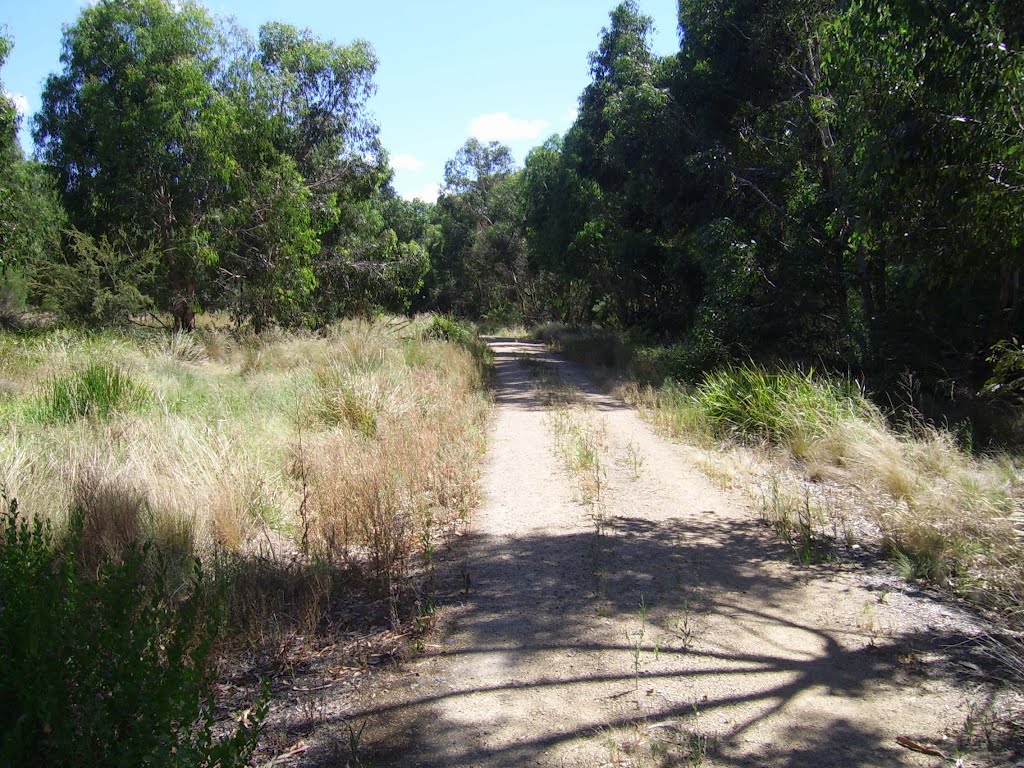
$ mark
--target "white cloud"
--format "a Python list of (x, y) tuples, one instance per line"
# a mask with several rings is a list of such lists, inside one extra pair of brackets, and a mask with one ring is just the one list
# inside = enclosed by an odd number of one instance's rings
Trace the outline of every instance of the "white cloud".
[(4, 96), (14, 104), (19, 115), (24, 116), (28, 116), (30, 111), (29, 99), (24, 94), (13, 92), (8, 92), (4, 91)]
[(423, 161), (411, 154), (397, 154), (391, 160), (392, 167), (397, 170), (418, 171), (424, 167)]
[(471, 135), (482, 141), (494, 141), (511, 142), (523, 140), (535, 140), (548, 129), (549, 123), (545, 120), (529, 120), (514, 118), (504, 111), (480, 116), (471, 121), (469, 129)]
[(419, 199), (431, 203), (436, 202), (439, 192), (439, 187), (435, 184), (431, 184), (421, 189), (410, 192), (405, 192), (400, 195), (405, 199), (410, 200)]

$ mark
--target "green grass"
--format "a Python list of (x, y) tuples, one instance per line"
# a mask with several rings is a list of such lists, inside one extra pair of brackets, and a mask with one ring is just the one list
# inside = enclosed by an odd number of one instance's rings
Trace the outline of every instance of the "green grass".
[(852, 382), (837, 384), (811, 371), (805, 373), (791, 369), (771, 370), (753, 363), (729, 367), (709, 373), (693, 394), (694, 403), (713, 433), (720, 438), (767, 442), (785, 446), (800, 457), (814, 441), (821, 439), (842, 422), (869, 412), (870, 407), (859, 388)]
[(65, 423), (84, 418), (106, 419), (115, 413), (135, 410), (143, 406), (148, 398), (148, 390), (131, 373), (117, 366), (101, 362), (92, 362), (84, 368), (63, 376), (55, 376), (45, 383), (37, 400), (34, 415), (41, 421)]

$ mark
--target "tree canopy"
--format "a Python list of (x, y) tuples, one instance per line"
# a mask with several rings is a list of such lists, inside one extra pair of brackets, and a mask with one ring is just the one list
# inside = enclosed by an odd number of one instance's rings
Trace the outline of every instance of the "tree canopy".
[[(339, 44), (282, 22), (265, 23), (254, 38), (196, 4), (154, 0), (99, 0), (65, 30), (60, 70), (48, 79), (33, 130), (42, 164), (22, 158), (13, 134), (19, 118), (7, 99), (0, 105), (0, 276), (29, 294), (104, 323), (150, 307), (171, 310), (184, 322), (197, 307), (226, 309), (258, 330), (272, 323), (319, 325), (345, 314), (438, 309), (477, 318), (600, 323), (678, 345), (678, 376), (753, 355), (891, 376), (904, 367), (939, 377), (983, 374), (991, 347), (1024, 334), (1021, 282), (1024, 193), (1024, 18), (1012, 1), (917, 0), (678, 0), (680, 49), (667, 57), (651, 52), (651, 22), (632, 0), (617, 4), (597, 38), (575, 123), (528, 153), (520, 169), (508, 147), (469, 138), (447, 163), (438, 204), (408, 203), (394, 195), (387, 156), (368, 107), (378, 59), (366, 41)], [(0, 64), (13, 41), (0, 37)], [(80, 285), (73, 297), (58, 287)]]

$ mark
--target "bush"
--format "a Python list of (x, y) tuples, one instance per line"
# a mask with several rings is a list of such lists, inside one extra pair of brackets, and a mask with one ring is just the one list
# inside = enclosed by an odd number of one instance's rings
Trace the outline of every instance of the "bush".
[(489, 368), (491, 360), (491, 353), (489, 347), (481, 341), (474, 330), (467, 324), (445, 315), (434, 315), (429, 324), (422, 333), (425, 338), (450, 342), (461, 346), (472, 354), (481, 372)]
[(157, 257), (152, 249), (142, 253), (134, 253), (122, 244), (110, 241), (105, 237), (96, 240), (86, 233), (71, 228), (68, 233), (68, 245), (65, 261), (52, 261), (44, 271), (43, 278), (46, 305), (67, 321), (97, 328), (127, 324), (130, 316), (153, 311), (152, 295)]
[(93, 362), (84, 370), (65, 376), (53, 378), (46, 384), (38, 405), (37, 414), (40, 420), (54, 422), (70, 422), (88, 416), (103, 419), (118, 411), (129, 410), (138, 407), (145, 401), (147, 394), (145, 387), (134, 380), (130, 373), (107, 363)]
[(451, 317), (443, 315), (434, 315), (424, 331), (424, 337), (432, 339), (452, 342), (472, 350), (477, 341), (475, 333), (470, 328)]
[[(211, 600), (197, 562), (190, 582), (177, 591), (171, 586), (160, 558), (147, 546), (131, 548), (120, 561), (105, 560), (95, 574), (84, 573), (76, 567), (73, 532), (68, 550), (57, 547), (49, 527), (38, 518), (29, 521), (5, 498), (0, 534), (0, 722), (0, 766), (242, 766), (253, 752), (266, 711), (266, 693), (251, 718), (220, 738), (214, 736), (215, 708), (211, 693), (211, 651), (220, 623), (217, 601)], [(82, 530), (80, 521), (72, 524), (72, 532)]]

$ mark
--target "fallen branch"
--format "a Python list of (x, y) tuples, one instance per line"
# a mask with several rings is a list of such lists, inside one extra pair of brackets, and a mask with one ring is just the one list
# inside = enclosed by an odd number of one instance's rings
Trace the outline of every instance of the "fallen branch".
[(898, 736), (895, 741), (905, 748), (913, 751), (932, 756), (940, 757), (945, 759), (945, 754), (940, 750), (931, 746), (925, 745), (903, 736)]

